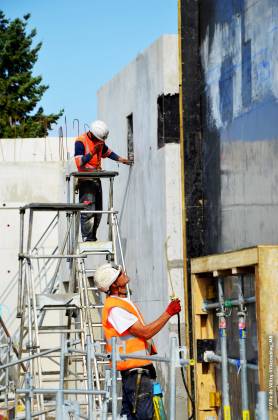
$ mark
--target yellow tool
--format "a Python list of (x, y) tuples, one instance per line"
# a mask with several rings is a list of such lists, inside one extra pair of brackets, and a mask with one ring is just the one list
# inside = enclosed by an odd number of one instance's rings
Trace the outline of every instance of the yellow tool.
[(163, 398), (162, 391), (161, 387), (159, 383), (154, 383), (153, 386), (153, 399), (154, 411), (154, 415), (152, 420), (166, 420), (166, 415), (163, 403)]
[(168, 236), (166, 241), (165, 242), (165, 252), (167, 267), (168, 277), (172, 292), (172, 295), (171, 293), (170, 297), (172, 301), (178, 299), (179, 299), (176, 295), (174, 289), (171, 275), (171, 271), (169, 265), (168, 253), (168, 249), (167, 244), (168, 246), (168, 241), (170, 237)]

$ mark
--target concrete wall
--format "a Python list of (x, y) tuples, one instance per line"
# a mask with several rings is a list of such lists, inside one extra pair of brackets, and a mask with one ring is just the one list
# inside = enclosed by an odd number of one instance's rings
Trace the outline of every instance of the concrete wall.
[[(181, 0), (182, 30), (182, 70), (183, 83), (185, 172), (187, 217), (187, 249), (189, 258), (260, 244), (276, 244), (278, 240), (277, 198), (277, 152), (278, 148), (277, 111), (277, 55), (278, 3), (274, 0), (241, 0), (229, 1), (215, 0), (199, 1)], [(257, 336), (255, 308), (248, 306), (247, 337), (248, 357), (256, 359)], [(237, 371), (229, 374), (230, 392), (233, 418), (240, 418), (241, 397)], [(235, 323), (228, 330), (228, 357), (239, 357)], [(248, 382), (251, 415), (253, 419), (258, 383), (258, 379), (255, 374)], [(245, 294), (250, 286), (254, 289), (254, 277), (244, 276)], [(225, 299), (232, 297), (233, 289), (225, 289)], [(220, 391), (220, 370), (216, 369)], [(255, 356), (248, 352), (252, 346)], [(215, 332), (218, 325), (215, 318)]]
[[(224, 6), (223, 1), (211, 0), (205, 5), (200, 2), (201, 24), (201, 58), (205, 89), (202, 95), (203, 104), (205, 111), (203, 115), (203, 135), (205, 155), (204, 172), (210, 181), (215, 180), (215, 185), (205, 184), (206, 196), (209, 205), (218, 216), (207, 216), (214, 222), (215, 230), (209, 238), (216, 239), (209, 249), (213, 252), (255, 245), (259, 243), (273, 244), (278, 242), (278, 229), (277, 208), (278, 204), (277, 185), (278, 171), (277, 167), (278, 145), (277, 115), (278, 81), (277, 71), (278, 63), (277, 47), (278, 35), (278, 3), (274, 0), (255, 1), (251, 0), (230, 2)], [(215, 165), (215, 161), (219, 161), (219, 165)]]
[[(64, 143), (64, 149), (62, 153), (58, 138), (47, 138), (45, 139), (0, 139), (0, 176), (1, 180), (0, 187), (0, 223), (1, 229), (0, 258), (1, 262), (0, 269), (1, 283), (0, 302), (1, 314), (11, 333), (15, 333), (18, 327), (18, 321), (15, 317), (15, 313), (17, 301), (19, 234), (19, 207), (32, 202), (65, 202), (65, 162), (60, 159), (61, 153), (66, 156), (66, 148)], [(37, 241), (52, 218), (54, 214), (36, 214), (34, 220), (33, 239), (32, 246)], [(57, 229), (47, 239), (43, 246), (37, 251), (46, 253), (51, 252), (57, 244), (58, 234)], [(54, 260), (40, 279), (36, 279), (38, 290), (43, 290), (51, 276), (55, 265)], [(73, 139), (68, 140), (68, 149), (72, 154), (73, 146)], [(25, 220), (28, 221), (28, 213)]]
[[(147, 321), (153, 320), (162, 313), (169, 301), (169, 296), (172, 292), (169, 283), (169, 275), (172, 279), (176, 294), (183, 297), (183, 287), (181, 231), (180, 163), (179, 144), (167, 144), (158, 150), (157, 143), (157, 97), (162, 94), (174, 94), (178, 92), (177, 49), (177, 36), (163, 36), (146, 50), (98, 91), (98, 118), (105, 120), (110, 128), (109, 145), (114, 151), (123, 156), (127, 156), (127, 116), (133, 113), (134, 149), (134, 165), (130, 167), (115, 164), (107, 158), (104, 163), (105, 168), (120, 170), (120, 176), (115, 181), (115, 208), (120, 211), (120, 226), (123, 239), (127, 270), (131, 280), (130, 285), (133, 292), (132, 298), (138, 303)], [(155, 338), (160, 353), (168, 353), (169, 328), (165, 327)], [(167, 257), (170, 269), (170, 273), (167, 272)]]

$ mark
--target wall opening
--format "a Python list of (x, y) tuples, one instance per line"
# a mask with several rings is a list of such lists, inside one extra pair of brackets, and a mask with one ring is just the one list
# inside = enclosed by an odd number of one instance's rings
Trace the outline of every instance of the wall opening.
[(169, 95), (171, 94), (165, 95), (163, 94), (158, 97), (157, 102), (157, 142), (158, 148), (162, 147), (167, 143), (179, 143), (180, 139), (179, 120), (179, 94)]
[(128, 159), (132, 161), (133, 163), (134, 159), (134, 147), (133, 128), (133, 113), (132, 113), (127, 116), (127, 151)]

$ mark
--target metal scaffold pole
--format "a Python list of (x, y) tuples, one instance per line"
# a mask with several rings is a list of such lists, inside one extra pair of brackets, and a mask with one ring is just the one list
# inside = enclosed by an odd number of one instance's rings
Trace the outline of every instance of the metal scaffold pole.
[(226, 314), (225, 311), (224, 301), (223, 284), (222, 279), (218, 278), (218, 297), (220, 305), (219, 311), (217, 314), (218, 318), (220, 343), (221, 351), (221, 366), (222, 388), (223, 408), (223, 412), (224, 420), (231, 420), (230, 402), (229, 395), (229, 390), (228, 367), (227, 342)]
[(169, 406), (169, 419), (171, 420), (175, 420), (176, 414), (176, 372), (177, 352), (176, 354), (177, 348), (177, 339), (176, 337), (172, 337), (170, 343), (170, 354), (169, 375), (170, 385)]
[(238, 309), (238, 321), (239, 343), (240, 365), (241, 388), (242, 410), (242, 418), (245, 420), (250, 420), (249, 403), (248, 396), (247, 373), (246, 347), (246, 315), (247, 311), (244, 305), (244, 299), (242, 289), (243, 281), (241, 276), (238, 285), (238, 299), (240, 303)]
[(112, 420), (116, 420), (117, 418), (117, 379), (116, 360), (116, 337), (112, 337)]

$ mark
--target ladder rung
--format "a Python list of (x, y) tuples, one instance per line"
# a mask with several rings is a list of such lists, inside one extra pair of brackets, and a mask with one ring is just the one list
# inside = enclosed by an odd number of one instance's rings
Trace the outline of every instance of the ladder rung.
[(81, 308), (75, 305), (67, 305), (69, 306), (65, 305), (57, 306), (53, 305), (53, 306), (46, 305), (41, 309), (46, 310), (57, 310), (55, 311), (62, 310), (78, 310)]
[(42, 371), (42, 375), (59, 375), (60, 373), (60, 371), (59, 370), (55, 371), (54, 370), (52, 371)]
[[(47, 358), (54, 357), (60, 357), (60, 352), (56, 351), (57, 352), (53, 352), (53, 353), (41, 356), (39, 356), (45, 358), (49, 357)], [(50, 348), (40, 348), (40, 352), (49, 351), (52, 349)], [(29, 353), (29, 351), (31, 350), (23, 348), (25, 349), (22, 349), (22, 353)]]
[[(92, 323), (89, 323), (91, 324), (85, 323), (86, 328), (87, 327), (90, 325), (93, 327), (102, 327), (102, 323), (100, 322), (96, 322)], [(76, 324), (81, 324), (81, 321), (77, 321)]]
[(85, 255), (108, 255), (106, 254), (114, 255), (113, 245), (112, 241), (97, 241), (95, 242), (84, 242), (79, 244), (79, 250), (80, 256)]
[[(46, 326), (41, 326), (37, 329), (42, 330), (63, 329), (68, 329), (68, 326), (66, 325), (44, 325)], [(26, 329), (28, 329), (27, 326)]]
[[(69, 382), (74, 382), (78, 381), (79, 382), (83, 382), (87, 380), (85, 377), (81, 377), (83, 378), (76, 378), (70, 379), (64, 378), (65, 383), (66, 381)], [(45, 383), (49, 382), (53, 382), (53, 378), (51, 379), (42, 378), (42, 382)]]
[(82, 329), (59, 329), (54, 329), (52, 330), (39, 330), (39, 334), (47, 334), (64, 333), (82, 333), (85, 331)]
[[(114, 252), (112, 252), (108, 250), (107, 251), (103, 250), (97, 250), (93, 251), (84, 251), (84, 254), (89, 255), (114, 255)], [(82, 254), (81, 252), (80, 256)]]

